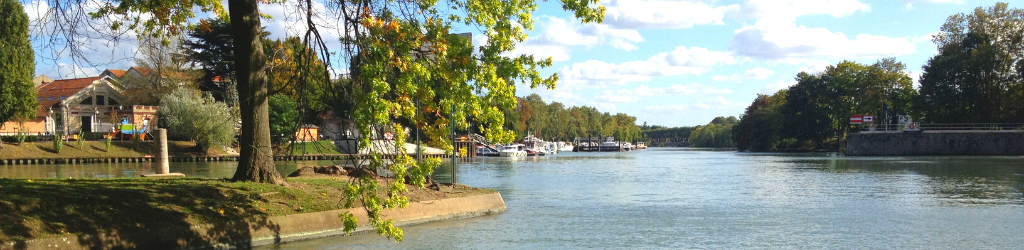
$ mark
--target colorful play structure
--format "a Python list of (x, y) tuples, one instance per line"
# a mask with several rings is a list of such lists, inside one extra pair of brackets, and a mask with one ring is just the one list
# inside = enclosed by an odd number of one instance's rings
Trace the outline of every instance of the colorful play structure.
[(128, 140), (133, 140), (137, 135), (141, 141), (146, 140), (146, 136), (149, 132), (148, 127), (150, 119), (145, 119), (143, 120), (141, 129), (137, 129), (136, 125), (129, 122), (128, 119), (122, 119), (120, 124), (113, 127), (113, 132), (109, 135), (109, 138), (118, 138), (119, 140), (123, 140), (127, 137)]

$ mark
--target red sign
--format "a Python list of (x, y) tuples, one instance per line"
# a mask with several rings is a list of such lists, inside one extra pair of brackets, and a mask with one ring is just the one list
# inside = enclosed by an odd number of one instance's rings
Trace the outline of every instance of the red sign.
[(851, 115), (850, 118), (850, 124), (861, 124), (863, 120), (863, 116), (859, 115)]
[(867, 115), (863, 116), (863, 122), (866, 123), (873, 123), (873, 120), (874, 116), (872, 115)]

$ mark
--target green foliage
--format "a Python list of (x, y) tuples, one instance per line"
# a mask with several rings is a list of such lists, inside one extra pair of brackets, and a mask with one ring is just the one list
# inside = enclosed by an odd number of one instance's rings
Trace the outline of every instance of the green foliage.
[[(370, 164), (371, 169), (388, 168), (399, 177), (412, 173), (429, 175), (439, 161), (427, 161), (417, 164), (404, 151), (405, 138), (403, 124), (408, 124), (423, 132), (431, 145), (452, 150), (448, 133), (453, 127), (466, 131), (471, 120), (479, 132), (495, 143), (513, 140), (514, 133), (502, 127), (505, 123), (502, 111), (515, 108), (516, 83), (524, 83), (532, 88), (543, 87), (554, 89), (558, 75), (542, 77), (537, 69), (552, 66), (551, 58), (538, 59), (531, 55), (506, 56), (520, 43), (525, 41), (533, 23), (532, 15), (538, 6), (535, 0), (492, 1), (483, 2), (458, 0), (441, 3), (434, 1), (337, 1), (329, 0), (322, 3), (328, 10), (345, 17), (336, 25), (347, 28), (340, 39), (343, 49), (340, 53), (349, 68), (349, 77), (344, 83), (345, 95), (337, 99), (338, 105), (352, 108), (343, 116), (352, 118), (363, 135), (372, 135), (371, 129), (382, 128), (395, 134), (394, 142), (399, 151), (390, 164), (384, 164), (376, 154)], [(239, 83), (240, 107), (243, 117), (242, 140), (260, 150), (269, 139), (269, 129), (258, 131), (269, 123), (256, 117), (266, 117), (266, 67), (257, 58), (266, 54), (252, 31), (260, 28), (259, 7), (251, 2), (229, 1), (232, 15), (232, 37), (238, 58), (250, 58), (245, 62), (236, 62)], [(95, 18), (124, 16), (112, 25), (115, 30), (124, 26), (136, 30), (140, 36), (163, 37), (191, 27), (185, 23), (198, 11), (211, 12), (225, 20), (228, 14), (218, 1), (154, 1), (122, 0), (104, 4), (91, 15)], [(361, 198), (371, 221), (381, 235), (401, 241), (403, 232), (381, 216), (381, 209), (405, 206), (403, 178), (397, 178), (384, 189), (374, 179), (358, 178), (351, 183), (349, 199)], [(563, 7), (584, 22), (601, 22), (605, 9), (595, 0), (562, 0)], [(488, 37), (477, 51), (470, 38), (452, 34), (452, 25), (466, 26), (479, 31)], [(328, 55), (321, 36), (311, 33), (303, 39), (302, 49), (318, 49), (317, 54)], [(228, 120), (232, 125), (234, 119), (224, 113), (217, 119), (188, 119), (201, 124)], [(178, 106), (167, 109), (171, 117), (186, 117), (187, 107)], [(269, 152), (253, 152), (243, 149), (243, 159), (266, 157)], [(258, 161), (251, 163), (250, 170), (263, 171), (269, 166)], [(188, 99), (199, 94), (175, 94), (163, 99)], [(172, 130), (185, 125), (181, 118), (170, 118), (180, 120), (168, 122)], [(369, 136), (365, 136), (359, 144), (365, 148), (371, 145)], [(377, 191), (387, 190), (387, 195), (379, 198)], [(242, 174), (234, 179), (256, 178)], [(298, 15), (322, 16), (319, 12)], [(209, 134), (192, 132), (191, 137)], [(414, 100), (420, 100), (422, 105), (414, 105)], [(297, 81), (301, 85), (311, 82)], [(161, 112), (165, 110), (162, 99)], [(327, 67), (317, 69), (326, 72)]]
[(204, 152), (210, 148), (229, 146), (235, 137), (234, 125), (237, 118), (232, 116), (230, 110), (224, 103), (216, 102), (211, 95), (198, 93), (190, 89), (180, 88), (163, 98), (160, 103), (160, 115), (166, 122), (169, 135), (182, 138), (188, 138), (195, 141), (200, 149)]
[(272, 95), (269, 99), (269, 112), (271, 136), (272, 140), (276, 143), (283, 143), (293, 138), (298, 128), (299, 122), (299, 116), (298, 105), (294, 100), (287, 96), (283, 95)]
[(933, 40), (937, 46), (939, 53), (929, 60), (924, 67), (920, 82), (920, 95), (917, 101), (921, 114), (928, 122), (937, 123), (1019, 123), (1024, 122), (1024, 104), (1020, 100), (1024, 99), (1024, 49), (1021, 45), (1024, 41), (1024, 10), (1008, 8), (1007, 3), (998, 3), (994, 6), (987, 8), (979, 7), (968, 14), (959, 14), (949, 17)]
[(16, 137), (18, 144), (20, 145), (24, 144), (28, 136), (27, 137), (27, 133), (25, 133), (23, 127), (19, 127)]
[(788, 146), (783, 144), (782, 129), (783, 120), (782, 109), (785, 105), (788, 92), (787, 90), (782, 90), (772, 95), (759, 95), (745, 111), (740, 121), (733, 129), (735, 143), (738, 150), (748, 150), (757, 152), (772, 151), (788, 148)]
[(105, 142), (105, 151), (109, 152), (112, 145), (113, 138), (112, 136), (110, 137), (106, 137)]
[[(812, 74), (801, 72), (796, 76), (797, 84), (772, 96), (759, 95), (746, 110), (737, 130), (733, 132), (733, 140), (739, 150), (764, 151), (798, 149), (817, 149), (832, 148), (826, 143), (836, 143), (832, 138), (843, 138), (848, 129), (850, 115), (873, 115), (880, 118), (877, 122), (895, 123), (897, 115), (913, 113), (913, 101), (917, 93), (913, 87), (904, 65), (891, 58), (887, 58), (870, 65), (866, 65), (848, 61), (843, 61), (836, 65), (830, 66), (823, 72)], [(808, 143), (811, 148), (804, 148)], [(888, 111), (884, 107), (892, 107)]]
[(64, 144), (62, 137), (58, 135), (53, 138), (53, 149), (56, 153), (60, 153), (62, 151)]
[(599, 112), (596, 108), (584, 106), (566, 108), (562, 103), (554, 102), (547, 104), (538, 94), (532, 94), (524, 98), (517, 98), (517, 107), (511, 110), (502, 110), (505, 116), (506, 128), (514, 132), (517, 139), (522, 139), (528, 134), (550, 140), (563, 140), (570, 141), (577, 137), (585, 137), (614, 136), (617, 140), (626, 141), (635, 141), (642, 137), (639, 126), (635, 125), (636, 118), (622, 113), (613, 115)]
[(0, 127), (4, 123), (17, 118), (34, 118), (37, 106), (36, 99), (36, 93), (32, 80), (35, 69), (35, 62), (34, 53), (28, 38), (29, 21), (20, 2), (13, 0), (0, 0), (0, 12), (5, 14), (0, 20), (0, 59), (0, 98)]
[(188, 32), (188, 39), (185, 39), (181, 45), (188, 61), (199, 64), (202, 70), (202, 75), (199, 86), (201, 91), (212, 91), (215, 97), (226, 98), (229, 85), (214, 80), (217, 79), (222, 81), (232, 79), (234, 56), (233, 40), (230, 35), (230, 23), (223, 19), (214, 18), (200, 20), (200, 24), (193, 27)]
[(79, 149), (84, 149), (85, 147), (85, 141), (86, 141), (85, 137), (83, 133), (79, 133), (76, 142), (76, 147)]
[(669, 128), (655, 125), (647, 127), (650, 128), (642, 131), (642, 136), (648, 139), (652, 146), (689, 146), (688, 139), (696, 127), (677, 127)]
[(692, 147), (734, 147), (733, 132), (733, 127), (738, 122), (736, 117), (731, 116), (729, 117), (716, 117), (709, 124), (702, 126), (697, 126), (690, 135), (688, 139), (689, 145)]

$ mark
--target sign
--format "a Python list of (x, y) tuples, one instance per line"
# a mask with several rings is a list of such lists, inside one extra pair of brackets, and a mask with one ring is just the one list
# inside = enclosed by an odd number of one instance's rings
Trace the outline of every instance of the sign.
[(863, 116), (859, 115), (851, 115), (850, 118), (850, 124), (861, 124), (863, 120)]
[(863, 116), (863, 122), (866, 123), (873, 123), (873, 120), (874, 116), (872, 115), (867, 115)]

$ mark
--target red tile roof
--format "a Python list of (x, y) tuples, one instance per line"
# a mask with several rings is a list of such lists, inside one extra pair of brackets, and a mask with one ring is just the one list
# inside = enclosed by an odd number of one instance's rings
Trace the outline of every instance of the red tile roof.
[(150, 75), (148, 74), (152, 71), (151, 70), (150, 68), (136, 67), (132, 67), (129, 69), (134, 69), (140, 73), (140, 74), (145, 76), (146, 75)]
[(37, 100), (40, 105), (37, 111), (37, 117), (46, 116), (50, 106), (51, 106), (71, 96), (80, 91), (84, 88), (89, 86), (101, 77), (89, 77), (85, 78), (58, 80), (48, 83), (36, 87), (37, 93)]
[(110, 72), (115, 76), (119, 78), (124, 76), (123, 75), (127, 72), (125, 70), (111, 69), (108, 69), (106, 70)]

